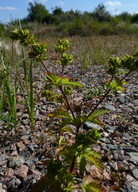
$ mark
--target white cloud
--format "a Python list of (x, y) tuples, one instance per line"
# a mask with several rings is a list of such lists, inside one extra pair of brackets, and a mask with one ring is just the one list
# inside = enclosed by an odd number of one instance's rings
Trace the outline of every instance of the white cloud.
[(120, 7), (122, 5), (121, 2), (117, 1), (107, 1), (106, 0), (105, 5), (111, 8)]
[(9, 6), (5, 7), (0, 6), (0, 10), (6, 10), (11, 11), (15, 11), (17, 9), (14, 7), (7, 7)]
[(64, 6), (66, 4), (64, 2), (60, 1), (59, 4), (59, 6)]

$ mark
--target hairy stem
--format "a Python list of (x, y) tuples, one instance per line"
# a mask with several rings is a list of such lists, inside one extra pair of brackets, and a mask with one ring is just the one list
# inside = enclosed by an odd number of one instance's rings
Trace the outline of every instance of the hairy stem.
[(45, 64), (44, 65), (44, 61), (41, 61), (41, 63), (46, 71), (49, 72), (49, 71)]
[(69, 109), (73, 117), (75, 123), (75, 118), (76, 120), (74, 113), (70, 104), (66, 95), (63, 90), (61, 86), (59, 88), (64, 98), (65, 99)]
[[(76, 119), (74, 113), (70, 104), (66, 95), (63, 90), (61, 86), (59, 88), (63, 95), (65, 99), (69, 109), (73, 117), (74, 121), (76, 125), (76, 136), (79, 130), (79, 128), (76, 122)], [(76, 158), (75, 154), (74, 156), (71, 164), (70, 171), (70, 173), (73, 171), (75, 163)]]

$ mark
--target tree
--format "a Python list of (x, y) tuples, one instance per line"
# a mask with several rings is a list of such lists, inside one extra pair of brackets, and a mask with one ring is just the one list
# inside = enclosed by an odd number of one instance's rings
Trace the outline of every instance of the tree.
[(137, 23), (138, 25), (138, 12), (136, 15), (135, 13), (132, 17), (131, 23), (132, 22), (133, 23)]
[(130, 23), (132, 18), (131, 14), (127, 12), (122, 12), (122, 13), (118, 15), (118, 18), (125, 22)]
[(60, 16), (64, 14), (63, 10), (62, 9), (62, 8), (56, 6), (53, 10), (53, 15), (56, 16)]
[(46, 10), (45, 6), (39, 3), (35, 2), (34, 3), (34, 4), (30, 2), (29, 4), (29, 8), (27, 9), (29, 13), (27, 17), (28, 21), (32, 21), (31, 22), (35, 21), (39, 22), (43, 22), (48, 15), (49, 15), (48, 10)]
[(63, 12), (62, 8), (58, 7), (55, 7), (52, 12), (54, 20), (54, 23), (59, 24), (64, 21), (64, 10)]
[(93, 17), (100, 21), (110, 21), (111, 17), (110, 13), (108, 12), (103, 4), (99, 4), (95, 9), (93, 13)]

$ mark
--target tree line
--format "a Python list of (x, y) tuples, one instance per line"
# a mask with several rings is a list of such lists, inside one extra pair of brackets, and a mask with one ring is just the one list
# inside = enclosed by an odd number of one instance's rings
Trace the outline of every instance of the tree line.
[(74, 20), (80, 18), (84, 21), (88, 21), (88, 20), (92, 19), (96, 20), (100, 22), (109, 22), (113, 20), (113, 19), (120, 20), (130, 23), (138, 23), (138, 14), (134, 14), (132, 15), (127, 12), (122, 12), (121, 14), (114, 16), (111, 15), (106, 9), (104, 5), (105, 4), (99, 4), (95, 9), (93, 12), (86, 12), (88, 11), (83, 12), (83, 13), (78, 10), (74, 11), (72, 9), (68, 11), (64, 12), (61, 7), (55, 7), (52, 12), (53, 13), (49, 13), (45, 6), (40, 3), (34, 2), (35, 3), (30, 2), (29, 4), (28, 11), (28, 16), (21, 21), (28, 22), (32, 22), (36, 21), (42, 23), (53, 24), (53, 23), (57, 24), (63, 22), (69, 22)]

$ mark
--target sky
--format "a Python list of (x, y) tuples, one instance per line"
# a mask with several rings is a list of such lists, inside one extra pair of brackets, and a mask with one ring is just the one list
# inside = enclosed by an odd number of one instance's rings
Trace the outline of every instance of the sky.
[[(45, 5), (46, 9), (50, 12), (52, 12), (52, 8), (55, 8), (56, 6), (61, 7), (63, 11), (67, 11), (72, 9), (74, 10), (78, 10), (82, 12), (86, 11), (91, 12), (99, 5), (97, 4), (103, 3), (108, 11), (113, 15), (122, 13), (122, 12), (126, 11), (130, 13), (138, 13), (138, 0), (36, 0), (36, 2)], [(28, 15), (28, 11), (27, 10), (29, 2), (34, 2), (34, 0), (0, 0), (0, 22), (5, 23), (12, 20), (16, 19), (20, 19), (24, 18)]]

